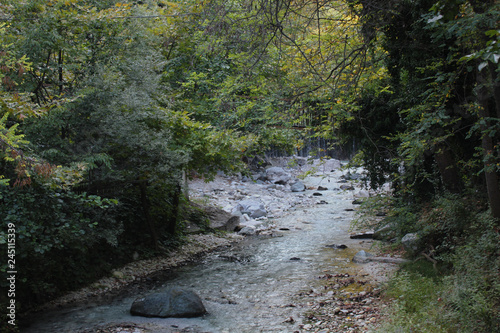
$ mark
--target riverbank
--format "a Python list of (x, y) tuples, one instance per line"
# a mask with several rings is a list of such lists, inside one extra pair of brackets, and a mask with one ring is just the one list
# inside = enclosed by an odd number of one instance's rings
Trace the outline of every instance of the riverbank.
[[(369, 332), (379, 321), (379, 311), (383, 304), (380, 298), (379, 286), (394, 269), (394, 265), (383, 263), (368, 263), (361, 266), (351, 263), (352, 250), (324, 253), (328, 256), (334, 255), (335, 265), (330, 269), (326, 269), (296, 290), (290, 299), (291, 303), (273, 304), (268, 307), (280, 308), (280, 321), (289, 325), (291, 331), (332, 332)], [(327, 210), (327, 202), (313, 192), (321, 184), (331, 187), (331, 194), (350, 202), (361, 190), (359, 183), (353, 182), (353, 189), (346, 192), (338, 192), (336, 182), (343, 171), (333, 171), (316, 173), (316, 177), (306, 180), (309, 190), (303, 193), (292, 193), (285, 188), (266, 187), (261, 184), (246, 181), (241, 177), (218, 176), (214, 182), (207, 183), (197, 180), (191, 184), (192, 200), (205, 201), (222, 208), (231, 206), (243, 197), (264, 199), (269, 210), (275, 216), (279, 215), (279, 219), (269, 217), (253, 222), (261, 236), (278, 237), (290, 232), (295, 232), (299, 238), (302, 230), (314, 222), (299, 219), (293, 223), (287, 217), (299, 213), (307, 217), (307, 212), (322, 207)], [(113, 272), (112, 276), (102, 279), (88, 287), (47, 304), (43, 310), (65, 307), (71, 304), (90, 303), (112, 297), (125, 290), (129, 290), (150, 280), (156, 273), (168, 271), (199, 258), (208, 253), (221, 248), (226, 248), (241, 241), (245, 237), (232, 233), (226, 234), (190, 235), (187, 243), (167, 257), (134, 262)], [(157, 327), (152, 323), (139, 324), (135, 323), (111, 323), (78, 332), (204, 332), (201, 328), (191, 327)], [(345, 239), (351, 249), (373, 250), (371, 241)], [(291, 258), (306, 262), (308, 258)], [(282, 316), (289, 312), (290, 316)], [(335, 219), (340, 216), (331, 216)]]

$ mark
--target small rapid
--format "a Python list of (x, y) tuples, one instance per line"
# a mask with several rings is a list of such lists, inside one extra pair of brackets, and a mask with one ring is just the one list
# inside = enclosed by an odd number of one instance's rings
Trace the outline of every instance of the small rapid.
[[(350, 223), (354, 216), (352, 209), (353, 192), (338, 190), (337, 182), (340, 172), (329, 174), (329, 190), (321, 192), (316, 204), (308, 207), (295, 206), (287, 216), (269, 221), (275, 225), (273, 232), (265, 236), (251, 236), (229, 248), (210, 253), (197, 263), (178, 268), (173, 273), (161, 280), (155, 281), (155, 285), (139, 294), (122, 295), (103, 304), (88, 304), (45, 313), (21, 332), (30, 333), (79, 332), (110, 323), (133, 323), (150, 329), (154, 332), (172, 332), (190, 328), (192, 332), (237, 333), (252, 332), (294, 332), (300, 326), (302, 309), (294, 305), (296, 296), (307, 288), (320, 288), (318, 277), (326, 271), (341, 273), (348, 271), (354, 264), (350, 260), (358, 250), (367, 249), (367, 245), (349, 238)], [(173, 285), (188, 288), (200, 295), (208, 312), (205, 316), (197, 318), (149, 318), (130, 316), (129, 310), (132, 303), (138, 297)], [(303, 181), (309, 189), (325, 183), (325, 176), (309, 176)], [(348, 249), (336, 249), (326, 246), (333, 244), (346, 244)], [(315, 191), (307, 190), (305, 195), (312, 196)], [(296, 318), (292, 323), (288, 318)]]

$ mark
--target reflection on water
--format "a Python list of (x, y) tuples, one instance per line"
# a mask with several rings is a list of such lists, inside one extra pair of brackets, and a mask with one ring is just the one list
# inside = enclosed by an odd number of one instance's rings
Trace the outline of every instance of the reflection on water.
[[(131, 304), (138, 295), (123, 297), (114, 300), (105, 305), (81, 307), (46, 314), (31, 326), (23, 331), (30, 333), (76, 332), (82, 329), (110, 323), (129, 322), (156, 326), (155, 332), (168, 332), (173, 327), (197, 327), (207, 332), (292, 332), (301, 324), (298, 315), (302, 310), (298, 307), (289, 306), (293, 301), (293, 297), (303, 289), (313, 287), (324, 270), (340, 272), (351, 264), (349, 260), (359, 249), (357, 241), (350, 240), (348, 236), (349, 222), (352, 218), (354, 212), (346, 212), (345, 208), (352, 208), (352, 193), (330, 190), (323, 192), (318, 202), (322, 200), (328, 203), (306, 208), (297, 208), (285, 218), (273, 221), (279, 228), (288, 229), (279, 232), (279, 237), (250, 237), (236, 246), (210, 255), (199, 264), (178, 268), (174, 277), (161, 282), (151, 292), (160, 290), (168, 285), (175, 285), (189, 288), (198, 293), (203, 300), (209, 314), (200, 318), (146, 318), (130, 316), (129, 311)], [(305, 182), (311, 186), (317, 186), (322, 178), (309, 177)], [(324, 247), (331, 244), (346, 244), (349, 248), (342, 250)], [(293, 324), (284, 321), (291, 316), (297, 321)]]

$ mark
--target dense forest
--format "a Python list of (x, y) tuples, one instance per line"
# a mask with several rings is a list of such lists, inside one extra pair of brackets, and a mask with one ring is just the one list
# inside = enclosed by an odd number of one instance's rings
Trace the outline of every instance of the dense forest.
[[(340, 147), (356, 147), (350, 163), (367, 169), (367, 184), (375, 189), (389, 181), (394, 195), (374, 198), (371, 204), (389, 210), (383, 224), (390, 224), (397, 239), (412, 231), (420, 233), (422, 251), (440, 274), (415, 271), (400, 275), (394, 287), (423, 285), (430, 281), (438, 288), (426, 299), (401, 302), (393, 323), (404, 331), (439, 332), (500, 332), (500, 77), (500, 5), (496, 0), (269, 0), (189, 1), (41, 0), (1, 0), (0, 5), (0, 231), (1, 267), (2, 277), (17, 267), (16, 304), (19, 312), (92, 281), (127, 261), (136, 250), (143, 257), (158, 255), (182, 241), (184, 211), (190, 208), (183, 189), (187, 177), (213, 177), (219, 170), (228, 173), (246, 172), (247, 162), (273, 149), (290, 155), (302, 148), (310, 137), (327, 139)], [(7, 290), (0, 295), (2, 309), (10, 305)], [(2, 289), (9, 287), (9, 280), (2, 278)], [(429, 322), (418, 320), (424, 312)]]

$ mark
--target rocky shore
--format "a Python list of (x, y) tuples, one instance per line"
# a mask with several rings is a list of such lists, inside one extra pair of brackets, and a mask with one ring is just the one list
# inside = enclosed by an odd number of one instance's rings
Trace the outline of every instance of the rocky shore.
[[(208, 182), (198, 179), (191, 182), (189, 186), (191, 200), (202, 205), (209, 205), (225, 212), (231, 217), (237, 216), (239, 221), (238, 232), (202, 234), (196, 232), (197, 226), (193, 225), (193, 233), (189, 234), (187, 242), (174, 253), (155, 259), (135, 261), (113, 272), (111, 276), (102, 279), (87, 287), (64, 296), (43, 306), (39, 311), (45, 311), (116, 294), (131, 286), (139, 284), (158, 272), (166, 271), (188, 262), (198, 259), (205, 253), (229, 246), (249, 235), (259, 234), (263, 235), (275, 233), (283, 226), (274, 225), (274, 219), (286, 216), (295, 207), (309, 207), (322, 203), (321, 195), (311, 195), (301, 194), (305, 187), (298, 176), (305, 173), (322, 175), (326, 183), (342, 174), (347, 179), (345, 184), (332, 184), (340, 190), (342, 185), (349, 190), (354, 199), (369, 196), (369, 192), (361, 187), (356, 177), (340, 169), (341, 164), (338, 160), (316, 161), (310, 164), (304, 159), (293, 159), (294, 168), (287, 168), (291, 163), (290, 159), (283, 159), (273, 162), (274, 169), (271, 173), (264, 171), (254, 173), (251, 177), (218, 175), (214, 181)], [(371, 332), (380, 320), (381, 312), (385, 305), (380, 296), (380, 286), (394, 270), (397, 266), (390, 262), (376, 261), (367, 263), (342, 274), (326, 271), (297, 294), (293, 303), (281, 305), (285, 307), (300, 308), (301, 318), (291, 317), (283, 319), (294, 327), (290, 332)], [(179, 329), (172, 327), (168, 330), (156, 328), (152, 325), (141, 325), (130, 323), (118, 323), (83, 331), (79, 333), (172, 332), (203, 332), (195, 328)], [(222, 221), (212, 221), (220, 226)], [(299, 331), (295, 329), (300, 321)], [(367, 244), (372, 241), (361, 240)]]

